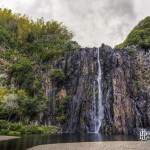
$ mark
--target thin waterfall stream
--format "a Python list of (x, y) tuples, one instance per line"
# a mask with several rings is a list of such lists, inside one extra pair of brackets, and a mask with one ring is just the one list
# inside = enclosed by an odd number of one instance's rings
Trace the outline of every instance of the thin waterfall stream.
[(96, 108), (97, 106), (96, 116), (96, 120), (95, 133), (98, 133), (100, 129), (103, 117), (104, 117), (104, 111), (103, 113), (104, 108), (103, 110), (102, 99), (102, 92), (101, 88), (102, 78), (102, 74), (100, 60), (100, 51), (99, 53), (100, 49), (98, 47), (97, 51), (98, 57), (97, 56), (98, 66), (98, 75), (97, 79), (98, 85), (98, 97), (97, 104)]

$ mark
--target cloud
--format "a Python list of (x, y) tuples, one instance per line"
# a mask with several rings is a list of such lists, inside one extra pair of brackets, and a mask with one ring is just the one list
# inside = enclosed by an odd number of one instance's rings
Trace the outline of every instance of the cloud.
[(69, 27), (70, 31), (71, 29), (75, 35), (74, 38), (76, 40), (83, 46), (98, 46), (102, 44), (100, 43), (105, 43), (113, 46), (114, 45), (120, 43), (127, 35), (136, 23), (144, 16), (150, 14), (149, 6), (150, 0), (41, 0), (43, 1), (37, 0), (4, 0), (0, 3), (0, 7), (6, 7), (10, 8), (16, 12), (24, 13), (34, 18), (43, 17), (47, 20), (51, 19), (55, 19), (62, 22)]
[[(64, 22), (67, 22), (74, 30), (76, 35), (75, 38), (79, 41), (81, 38), (80, 43), (83, 45), (88, 45), (97, 46), (101, 44), (102, 42), (113, 45), (117, 43), (119, 38), (122, 39), (122, 38), (126, 32), (127, 32), (128, 28), (136, 18), (136, 14), (134, 10), (134, 5), (133, 1), (121, 0), (91, 0), (76, 0), (76, 2), (73, 1), (75, 0), (64, 0), (62, 6), (62, 10), (64, 10), (60, 13), (64, 16), (66, 15)], [(59, 19), (61, 19), (61, 16), (59, 16)]]

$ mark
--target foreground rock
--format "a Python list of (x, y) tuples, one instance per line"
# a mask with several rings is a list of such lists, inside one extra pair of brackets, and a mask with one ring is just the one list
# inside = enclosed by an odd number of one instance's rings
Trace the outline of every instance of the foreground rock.
[(118, 141), (120, 142), (95, 142), (89, 143), (91, 142), (85, 143), (74, 143), (70, 144), (72, 143), (62, 144), (53, 144), (37, 146), (29, 149), (27, 150), (61, 150), (59, 149), (64, 150), (101, 150), (99, 149), (106, 150), (132, 150), (130, 149), (135, 150), (149, 150), (150, 145), (150, 141), (146, 142), (122, 142)]

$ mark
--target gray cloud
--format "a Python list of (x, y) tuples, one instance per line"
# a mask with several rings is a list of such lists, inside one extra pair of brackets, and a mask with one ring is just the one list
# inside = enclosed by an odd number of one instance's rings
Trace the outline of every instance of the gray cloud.
[[(120, 37), (124, 36), (124, 34), (128, 29), (128, 28), (136, 18), (136, 14), (134, 10), (134, 5), (133, 1), (121, 0), (100, 0), (76, 0), (75, 4), (73, 0), (65, 0), (63, 3), (63, 8), (65, 8), (65, 10), (64, 15), (69, 14), (70, 15), (66, 16), (70, 18), (68, 19), (75, 30), (76, 35), (76, 39), (81, 39), (81, 45), (86, 45), (84, 43), (91, 45), (100, 45), (100, 43), (104, 42), (112, 45), (117, 43), (117, 41)], [(78, 29), (75, 27), (78, 26)]]
[[(82, 46), (98, 46), (102, 43), (110, 44), (112, 46), (116, 44), (121, 42), (127, 35), (134, 25), (136, 24), (138, 19), (140, 19), (147, 14), (149, 11), (148, 7), (146, 7), (150, 2), (149, 0), (41, 0), (43, 1), (35, 0), (21, 0), (23, 1), (17, 0), (7, 0), (0, 4), (1, 7), (7, 7), (12, 9), (17, 12), (21, 12), (25, 13), (34, 18), (43, 17), (47, 20), (51, 19), (55, 19), (62, 22), (69, 27), (70, 31), (71, 29), (75, 35), (74, 39), (78, 41)], [(144, 12), (142, 7), (141, 7), (142, 4), (146, 8)]]

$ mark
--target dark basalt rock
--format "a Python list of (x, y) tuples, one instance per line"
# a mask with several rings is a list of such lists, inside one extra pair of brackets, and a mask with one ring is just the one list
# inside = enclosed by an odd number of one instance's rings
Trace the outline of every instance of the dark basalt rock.
[(68, 114), (67, 119), (68, 117), (67, 124), (64, 130), (68, 132), (73, 132), (77, 131), (78, 132), (82, 131), (89, 132), (87, 131), (92, 131), (94, 127), (93, 120), (94, 116), (93, 107), (93, 88), (95, 88), (95, 91), (98, 91), (96, 83), (97, 77), (97, 50), (96, 48), (92, 49), (87, 48), (83, 49), (82, 49), (73, 55), (71, 55), (71, 60), (70, 58), (68, 62), (67, 60), (66, 69), (66, 74), (68, 77), (68, 79), (65, 85), (68, 95), (72, 95), (72, 99), (69, 103)]
[[(107, 134), (131, 134), (134, 128), (141, 128), (150, 127), (150, 60), (150, 52), (146, 51), (136, 48), (132, 52), (128, 50), (116, 50), (103, 44), (100, 48), (100, 60), (102, 71), (102, 92), (103, 96), (104, 116), (101, 127), (100, 132)], [(63, 85), (58, 88), (51, 83), (51, 85), (48, 89), (49, 93), (49, 101), (50, 107), (49, 114), (55, 114), (57, 105), (55, 103), (56, 96), (61, 90), (65, 91), (65, 94), (70, 96), (70, 99), (67, 105), (65, 113), (66, 120), (61, 125), (64, 132), (92, 132), (94, 127), (93, 119), (95, 114), (93, 111), (93, 91), (95, 91), (95, 98), (97, 102), (98, 96), (98, 92), (97, 77), (98, 73), (97, 52), (97, 48), (84, 48), (79, 50), (66, 53), (63, 59), (55, 62), (54, 68), (60, 68), (64, 71), (65, 77), (65, 81)], [(57, 124), (57, 121), (50, 121), (54, 123), (52, 124)]]

